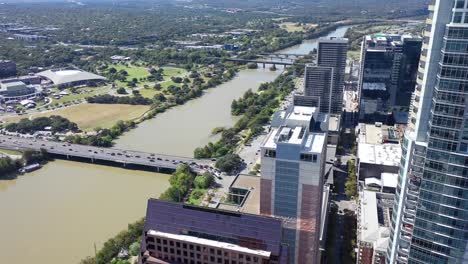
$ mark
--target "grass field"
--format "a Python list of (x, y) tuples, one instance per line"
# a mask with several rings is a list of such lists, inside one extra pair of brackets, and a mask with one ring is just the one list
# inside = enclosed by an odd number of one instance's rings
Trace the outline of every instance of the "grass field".
[[(138, 79), (143, 78), (150, 76), (150, 74), (147, 67), (131, 65), (129, 66), (125, 64), (118, 64), (110, 66), (118, 70), (116, 71), (125, 70), (128, 74), (125, 82), (116, 81), (117, 85), (125, 87), (127, 82), (130, 82), (134, 78)], [(162, 67), (164, 70), (163, 78), (164, 76), (164, 81), (168, 81), (171, 77), (180, 76), (180, 77), (184, 76), (187, 72), (185, 69), (173, 67)], [(137, 84), (137, 86), (142, 86), (146, 84), (152, 84), (152, 82), (142, 81)]]
[[(53, 106), (57, 104), (64, 104), (75, 101), (80, 101), (88, 97), (94, 96), (95, 95), (104, 94), (108, 93), (109, 87), (107, 86), (103, 86), (101, 87), (91, 87), (79, 88), (76, 90), (80, 93), (71, 93), (68, 88), (65, 91), (69, 92), (69, 95), (63, 96), (62, 98), (58, 99), (51, 99), (53, 100), (51, 104), (51, 106)], [(56, 92), (59, 93), (58, 89)]]
[(299, 23), (287, 22), (282, 22), (279, 26), (289, 32), (305, 32), (318, 26), (317, 25), (317, 24), (308, 23), (304, 23), (300, 25), (297, 24)]
[[(73, 122), (77, 123), (80, 128), (86, 131), (92, 131), (95, 127), (110, 128), (119, 120), (131, 120), (139, 117), (147, 111), (151, 107), (147, 106), (141, 106), (114, 104), (88, 104), (87, 103), (78, 105), (43, 113), (33, 115), (33, 118), (44, 116), (58, 115), (67, 118)], [(27, 118), (30, 116), (22, 115), (24, 116), (6, 119), (5, 122), (16, 122), (23, 118)]]

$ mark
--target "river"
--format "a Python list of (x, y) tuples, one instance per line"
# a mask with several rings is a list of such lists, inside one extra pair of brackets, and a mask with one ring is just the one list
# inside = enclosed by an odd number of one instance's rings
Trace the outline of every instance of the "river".
[(153, 119), (147, 121), (120, 137), (116, 142), (116, 147), (118, 148), (148, 152), (153, 152), (188, 157), (192, 157), (194, 149), (216, 139), (216, 137), (212, 137), (211, 133), (214, 128), (222, 126), (229, 127), (233, 125), (237, 118), (230, 115), (231, 104), (234, 99), (238, 99), (241, 96), (249, 89), (256, 91), (261, 83), (272, 81), (279, 75), (279, 71), (274, 72), (267, 69), (260, 69), (253, 70), (241, 70), (234, 79), (215, 88), (209, 90), (200, 98), (196, 100), (192, 100), (181, 106), (169, 110), (165, 113), (157, 116)]
[[(168, 187), (168, 175), (65, 161), (53, 161), (40, 170), (25, 175), (13, 180), (0, 180), (0, 263), (27, 263), (50, 264), (77, 263), (81, 259), (94, 253), (94, 242), (99, 249), (106, 240), (112, 237), (131, 223), (144, 216), (147, 198), (156, 197)], [(210, 135), (213, 128), (221, 126), (231, 127), (237, 119), (229, 114), (232, 100), (241, 97), (247, 89), (256, 90), (260, 83), (274, 80), (281, 71), (272, 72), (267, 69), (241, 70), (234, 79), (213, 89), (208, 90), (202, 97), (191, 101), (182, 106), (173, 108), (151, 120), (146, 121), (133, 130), (122, 136), (117, 142), (117, 147), (191, 157), (195, 148), (216, 139)], [(316, 47), (316, 40), (306, 40), (302, 44), (277, 52), (284, 53), (306, 54)], [(332, 32), (330, 36), (341, 37), (346, 31), (347, 27)]]
[[(293, 46), (277, 52), (277, 53), (288, 54), (307, 54), (318, 46), (317, 39), (310, 39), (304, 41), (300, 44)], [(352, 27), (353, 26), (344, 26), (338, 28), (327, 35), (329, 37), (343, 37), (348, 29)]]

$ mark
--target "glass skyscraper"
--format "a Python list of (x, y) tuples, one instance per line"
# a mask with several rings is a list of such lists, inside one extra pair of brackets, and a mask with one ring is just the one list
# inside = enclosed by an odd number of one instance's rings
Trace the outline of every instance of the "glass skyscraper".
[(391, 241), (387, 251), (387, 263), (468, 263), (468, 117), (466, 101), (468, 90), (468, 0), (432, 0), (429, 8), (430, 12), (425, 32), (415, 92), (413, 96), (408, 126), (402, 146), (402, 157), (395, 203), (392, 216)]

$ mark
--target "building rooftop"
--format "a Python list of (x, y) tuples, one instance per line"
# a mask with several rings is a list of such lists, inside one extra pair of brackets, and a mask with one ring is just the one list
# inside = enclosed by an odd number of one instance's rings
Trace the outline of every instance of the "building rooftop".
[(102, 76), (98, 75), (78, 69), (72, 68), (65, 68), (63, 69), (54, 69), (41, 72), (36, 74), (39, 76), (47, 79), (51, 81), (56, 85), (66, 84), (71, 83), (92, 80), (106, 80), (106, 78)]
[(398, 126), (392, 127), (394, 126), (388, 126), (377, 123), (378, 124), (365, 124), (361, 123), (359, 126), (359, 131), (358, 142), (361, 143), (375, 144), (390, 143), (399, 144), (404, 130), (403, 128)]
[(333, 37), (323, 37), (319, 38), (319, 43), (335, 43), (348, 44), (348, 40), (347, 38)]
[(398, 174), (390, 173), (382, 173), (381, 176), (382, 187), (396, 188), (398, 183)]
[(302, 145), (302, 153), (322, 153), (323, 148), (327, 138), (325, 133), (314, 133), (306, 132), (307, 128), (301, 127), (297, 127), (293, 128), (287, 127), (281, 126), (283, 127), (272, 129), (272, 130), (264, 142), (263, 147), (272, 149), (276, 149), (278, 143), (283, 144)]
[(396, 34), (388, 34), (376, 33), (378, 34), (368, 35), (364, 38), (367, 45), (367, 51), (374, 52), (382, 52), (391, 51), (402, 46), (406, 41), (422, 41), (422, 38), (418, 36), (414, 36), (409, 34), (402, 34), (404, 35)]
[(374, 248), (385, 249), (390, 240), (390, 234), (389, 229), (391, 209), (393, 205), (393, 196), (389, 195), (384, 195), (371, 191), (364, 190), (360, 195), (361, 196), (359, 209), (358, 222), (358, 229), (359, 240), (363, 242), (372, 243)]
[(221, 203), (218, 207), (218, 209), (228, 210), (240, 212), (245, 213), (255, 214), (259, 214), (260, 210), (260, 176), (246, 175), (240, 174), (235, 180), (230, 187), (230, 189), (244, 189), (248, 191), (244, 199), (240, 205), (235, 204), (231, 204)]
[(321, 153), (326, 141), (326, 133), (316, 132), (311, 132), (311, 130), (326, 131), (328, 130), (328, 115), (319, 113), (316, 107), (295, 106), (291, 105), (287, 110), (280, 111), (274, 115), (274, 120), (272, 123), (272, 127), (274, 127), (266, 138), (262, 145), (263, 147), (273, 149), (277, 148), (277, 144), (281, 144), (302, 145), (302, 152)]
[(26, 87), (26, 84), (24, 82), (20, 81), (14, 81), (10, 82), (5, 82), (0, 83), (0, 88), (3, 89), (7, 90), (12, 89), (22, 88)]
[(259, 249), (270, 252), (274, 255), (279, 256), (281, 251), (282, 227), (282, 222), (278, 219), (270, 217), (232, 211), (209, 208), (165, 201), (154, 199), (149, 199), (144, 230), (156, 230), (160, 232), (172, 234), (187, 234), (183, 232), (196, 232), (195, 237), (202, 237), (206, 238), (213, 235), (224, 239), (219, 239), (219, 242), (225, 242), (230, 238), (236, 238), (240, 242), (235, 244), (243, 245), (255, 239), (264, 243), (259, 247), (252, 247), (255, 249)]
[(386, 84), (384, 83), (378, 83), (368, 82), (364, 82), (363, 85), (362, 89), (365, 90), (385, 91), (386, 91)]
[(186, 241), (185, 242), (209, 246), (219, 248), (241, 252), (248, 254), (269, 258), (272, 252), (267, 251), (250, 249), (246, 247), (244, 247), (234, 244), (212, 240), (191, 236), (175, 234), (167, 233), (154, 230), (148, 230), (146, 234), (153, 236), (165, 238), (182, 241)]
[(401, 149), (400, 145), (396, 144), (376, 144), (360, 143), (358, 146), (358, 156), (360, 163), (364, 163), (380, 165), (393, 166), (399, 166), (401, 157)]

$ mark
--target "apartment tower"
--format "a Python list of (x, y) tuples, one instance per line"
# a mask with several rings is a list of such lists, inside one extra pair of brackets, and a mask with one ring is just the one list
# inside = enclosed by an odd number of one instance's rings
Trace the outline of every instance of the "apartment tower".
[(432, 0), (429, 7), (430, 13), (425, 31), (416, 88), (413, 97), (408, 126), (402, 145), (402, 158), (391, 223), (390, 242), (387, 252), (387, 263), (468, 263), (468, 257), (468, 125), (467, 100), (468, 92), (468, 0)]
[(342, 114), (343, 102), (344, 78), (345, 76), (346, 62), (348, 47), (348, 40), (343, 38), (320, 38), (318, 42), (318, 46), (317, 65), (306, 65), (304, 81), (304, 96), (314, 101), (314, 106), (319, 106), (319, 110), (321, 113)]

